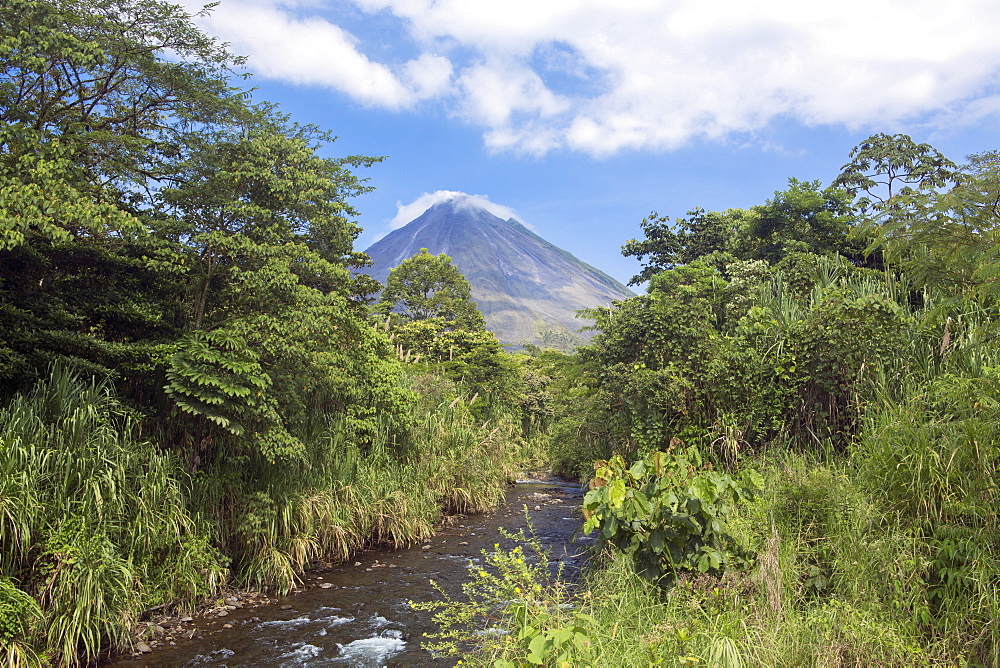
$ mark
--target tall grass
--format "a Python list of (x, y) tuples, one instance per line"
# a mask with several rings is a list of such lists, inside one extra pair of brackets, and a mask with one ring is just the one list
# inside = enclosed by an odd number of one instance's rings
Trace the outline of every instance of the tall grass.
[[(748, 571), (729, 571), (722, 578), (695, 574), (683, 575), (668, 592), (637, 575), (628, 554), (612, 551), (595, 558), (575, 601), (545, 618), (546, 627), (532, 632), (554, 638), (588, 616), (594, 620), (581, 629), (585, 636), (563, 646), (572, 665), (643, 666), (662, 665), (755, 666), (882, 666), (991, 665), (956, 639), (934, 636), (912, 611), (928, 592), (920, 574), (930, 558), (930, 548), (911, 530), (883, 517), (875, 500), (857, 486), (848, 465), (817, 462), (794, 450), (775, 450), (756, 462), (767, 482), (765, 495), (756, 502), (741, 506), (729, 525), (743, 543), (755, 546), (759, 558)], [(521, 642), (487, 642), (486, 652), (466, 660), (473, 665), (492, 665), (497, 656), (515, 663), (529, 654)]]
[[(919, 352), (942, 356), (926, 333), (899, 370), (869, 374), (870, 386), (860, 434), (848, 453), (815, 453), (778, 444), (746, 460), (765, 475), (765, 494), (754, 503), (740, 506), (729, 524), (741, 543), (755, 547), (757, 562), (748, 572), (729, 572), (721, 579), (689, 575), (666, 594), (648, 586), (633, 572), (630, 559), (620, 553), (597, 561), (575, 606), (597, 620), (588, 630), (587, 644), (577, 643), (573, 660), (588, 665), (946, 666), (1000, 666), (1000, 543), (996, 530), (1000, 514), (1000, 368), (988, 351), (952, 348), (949, 359), (920, 359)], [(507, 659), (526, 656), (511, 642), (503, 650)], [(550, 624), (572, 624), (568, 616)], [(554, 638), (557, 628), (540, 631)]]
[(470, 410), (470, 397), (450, 397), (430, 409), (414, 404), (414, 413), (403, 418), (403, 424), (389, 424), (394, 419), (388, 415), (364, 448), (357, 445), (345, 420), (331, 419), (315, 428), (304, 460), (281, 468), (243, 460), (238, 470), (226, 461), (196, 480), (195, 504), (214, 516), (241, 582), (248, 586), (290, 590), (304, 569), (315, 563), (341, 561), (369, 546), (384, 545), (399, 548), (430, 537), (444, 513), (476, 513), (494, 506), (502, 498), (504, 485), (512, 478), (520, 453), (518, 421), (512, 416), (502, 416), (480, 424)]
[(371, 544), (403, 546), (429, 537), (445, 512), (470, 513), (496, 504), (520, 454), (517, 420), (503, 415), (482, 423), (469, 410), (473, 399), (445, 382), (448, 397), (429, 407), (414, 400), (412, 414), (387, 417), (362, 440), (345, 420), (319, 414), (302, 430), (308, 451), (303, 459), (275, 465), (244, 453), (218, 458), (213, 467), (190, 479), (174, 456), (139, 438), (139, 419), (117, 401), (107, 383), (80, 380), (65, 366), (54, 366), (48, 378), (0, 410), (0, 660), (14, 666), (49, 661), (63, 666), (90, 662), (105, 648), (128, 649), (133, 627), (145, 610), (164, 605), (183, 605), (216, 593), (232, 574), (246, 586), (288, 591), (310, 564), (342, 561)]
[(119, 648), (129, 645), (129, 628), (146, 606), (211, 591), (211, 583), (225, 575), (218, 554), (197, 538), (204, 529), (188, 511), (181, 483), (181, 471), (173, 459), (136, 438), (137, 420), (115, 400), (106, 383), (79, 381), (66, 366), (55, 366), (47, 379), (0, 411), (0, 577), (9, 577), (38, 602), (43, 616), (36, 632), (55, 663), (69, 665), (93, 659), (106, 643)]
[(862, 438), (852, 457), (858, 481), (897, 525), (908, 529), (920, 550), (920, 562), (911, 574), (919, 595), (911, 596), (907, 607), (928, 638), (964, 649), (971, 662), (983, 665), (1000, 665), (1000, 545), (996, 530), (1000, 515), (1000, 364), (997, 346), (984, 344), (975, 317), (961, 317), (945, 323), (944, 342), (926, 341), (902, 388), (892, 386), (881, 376), (873, 380), (874, 394), (879, 398), (867, 410)]

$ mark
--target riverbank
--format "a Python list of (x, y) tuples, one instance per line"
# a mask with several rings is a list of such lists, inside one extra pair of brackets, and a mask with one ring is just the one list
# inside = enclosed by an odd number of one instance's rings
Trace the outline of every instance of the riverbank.
[(303, 428), (304, 456), (277, 464), (243, 454), (219, 457), (192, 475), (172, 452), (145, 438), (140, 416), (119, 401), (108, 383), (81, 381), (65, 369), (55, 369), (51, 377), (0, 410), (0, 452), (3, 570), (0, 577), (0, 635), (3, 650), (14, 665), (70, 664), (94, 661), (100, 654), (138, 648), (135, 628), (146, 647), (177, 641), (192, 631), (192, 623), (155, 616), (169, 607), (190, 614), (208, 611), (197, 602), (210, 600), (212, 615), (232, 615), (234, 590), (293, 592), (304, 571), (318, 564), (341, 563), (371, 545), (409, 546), (430, 538), (444, 515), (477, 512), (494, 506), (517, 470), (523, 447), (519, 422), (511, 415), (477, 416), (463, 397), (414, 404), (408, 417), (382, 416), (364, 439), (345, 420), (321, 416)]
[(176, 628), (184, 629), (180, 637), (163, 628), (174, 640), (165, 640), (148, 654), (119, 657), (106, 664), (123, 667), (225, 664), (230, 666), (271, 665), (297, 666), (320, 662), (332, 665), (448, 665), (454, 661), (435, 657), (422, 648), (426, 636), (437, 631), (427, 614), (411, 609), (409, 601), (432, 601), (439, 595), (431, 580), (454, 596), (468, 577), (468, 564), (480, 562), (484, 551), (508, 550), (514, 544), (502, 534), (530, 528), (542, 543), (551, 549), (553, 562), (563, 562), (566, 575), (578, 574), (585, 545), (569, 543), (580, 523), (579, 504), (581, 493), (578, 485), (554, 479), (524, 479), (509, 488), (502, 503), (493, 511), (477, 515), (452, 516), (433, 537), (411, 547), (398, 550), (375, 549), (362, 552), (346, 564), (308, 572), (299, 588), (263, 603), (255, 596), (240, 607), (215, 606)]

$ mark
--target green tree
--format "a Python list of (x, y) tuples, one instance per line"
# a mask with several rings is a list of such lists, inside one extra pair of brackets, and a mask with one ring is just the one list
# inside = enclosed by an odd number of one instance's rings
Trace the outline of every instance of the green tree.
[(843, 166), (833, 185), (847, 189), (851, 196), (855, 197), (864, 192), (854, 204), (863, 212), (883, 208), (894, 196), (946, 186), (953, 182), (958, 166), (930, 145), (925, 143), (918, 144), (908, 135), (879, 133), (869, 137), (850, 151), (851, 161)]
[(837, 254), (843, 255), (856, 263), (864, 263), (865, 243), (849, 238), (848, 233), (855, 222), (848, 192), (838, 187), (822, 188), (819, 181), (806, 182), (791, 178), (787, 190), (777, 192), (765, 204), (753, 207), (754, 216), (743, 230), (736, 244), (735, 254), (742, 259), (763, 259), (774, 265), (790, 253)]
[(647, 294), (615, 303), (614, 308), (590, 311), (600, 332), (589, 346), (581, 349), (580, 355), (593, 366), (602, 402), (608, 409), (604, 419), (614, 435), (612, 445), (626, 451), (645, 451), (665, 446), (678, 429), (692, 422), (698, 423), (708, 411), (706, 377), (720, 342), (719, 325), (727, 295), (727, 283), (715, 268), (698, 261), (661, 272), (652, 277)]
[(431, 255), (425, 247), (417, 254), (405, 260), (390, 272), (377, 307), (384, 314), (396, 313), (404, 319), (414, 321), (432, 318), (444, 318), (451, 327), (470, 330), (479, 330), (485, 327), (482, 315), (471, 298), (471, 286), (447, 254)]
[[(362, 254), (353, 252), (353, 243), (361, 229), (349, 218), (357, 213), (348, 203), (349, 198), (372, 190), (347, 168), (370, 165), (380, 158), (354, 156), (340, 159), (318, 157), (316, 150), (334, 137), (311, 126), (298, 126), (266, 106), (255, 109), (253, 118), (234, 127), (191, 135), (185, 142), (185, 159), (175, 167), (171, 184), (157, 193), (158, 210), (165, 215), (157, 224), (157, 232), (165, 240), (163, 261), (171, 264), (170, 271), (183, 273), (189, 285), (187, 300), (191, 328), (209, 327), (238, 315), (268, 309), (293, 298), (299, 284), (324, 292), (337, 292), (346, 297), (352, 293), (348, 267), (358, 266), (368, 259)], [(289, 275), (273, 281), (264, 277), (277, 270)]]
[(653, 212), (640, 223), (646, 239), (641, 240), (631, 239), (622, 246), (622, 254), (627, 257), (635, 257), (641, 261), (649, 258), (641, 272), (630, 280), (629, 285), (637, 285), (647, 281), (656, 273), (699, 260), (703, 260), (720, 268), (733, 259), (730, 253), (735, 235), (750, 222), (753, 213), (745, 210), (731, 209), (724, 212), (708, 212), (698, 208), (687, 213), (688, 218), (678, 218), (672, 227), (669, 218)]
[(156, 0), (12, 0), (0, 6), (0, 326), (8, 333), (0, 347), (0, 381), (9, 387), (29, 383), (53, 358), (68, 357), (99, 374), (147, 376), (160, 344), (176, 336), (181, 320), (174, 276), (151, 261), (156, 244), (149, 213), (155, 191), (169, 178), (186, 134), (239, 117), (247, 104), (228, 81), (239, 61), (220, 44), (197, 29), (182, 8)]
[(320, 158), (315, 151), (332, 137), (313, 128), (295, 125), (266, 106), (238, 126), (189, 136), (172, 184), (160, 190), (156, 234), (164, 242), (157, 260), (182, 277), (184, 318), (188, 332), (179, 340), (167, 365), (167, 390), (177, 407), (193, 417), (193, 453), (239, 436), (239, 442), (271, 459), (301, 454), (303, 446), (292, 433), (315, 412), (346, 415), (360, 435), (368, 432), (377, 413), (391, 411), (399, 397), (392, 391), (397, 372), (385, 358), (391, 352), (385, 335), (370, 326), (366, 306), (353, 300), (355, 283), (348, 270), (367, 259), (351, 250), (359, 229), (349, 217), (355, 214), (347, 199), (370, 189), (347, 168), (371, 164), (377, 157)]
[(1000, 289), (1000, 151), (990, 151), (970, 156), (969, 163), (951, 176), (955, 184), (947, 190), (932, 189), (903, 191), (894, 196), (889, 206), (871, 218), (871, 228), (877, 236), (876, 244), (920, 286), (942, 291), (945, 296), (968, 300), (980, 306), (995, 306)]
[[(0, 345), (0, 376), (11, 385), (27, 382), (54, 358), (70, 358), (95, 373), (114, 376), (128, 397), (162, 421), (165, 439), (184, 446), (192, 469), (243, 448), (271, 460), (301, 453), (296, 427), (314, 413), (330, 412), (346, 418), (359, 435), (371, 431), (378, 412), (398, 408), (402, 396), (393, 389), (398, 372), (386, 336), (370, 327), (367, 308), (354, 298), (364, 290), (348, 271), (368, 261), (352, 247), (359, 231), (348, 199), (370, 189), (350, 171), (376, 161), (369, 157), (321, 158), (316, 151), (333, 138), (311, 126), (298, 126), (267, 105), (254, 105), (228, 83), (238, 60), (197, 29), (182, 8), (155, 0), (17, 1), (0, 8), (4, 30), (0, 50), (5, 75), (0, 81), (0, 304), (0, 323), (9, 334)], [(180, 419), (165, 419), (173, 408)]]
[(156, 0), (10, 0), (0, 11), (0, 179), (0, 249), (25, 243), (31, 235), (62, 242), (73, 238), (142, 233), (142, 226), (128, 214), (149, 200), (157, 179), (169, 171), (185, 128), (216, 122), (238, 114), (245, 103), (228, 81), (239, 61), (220, 44), (197, 29), (181, 7)]

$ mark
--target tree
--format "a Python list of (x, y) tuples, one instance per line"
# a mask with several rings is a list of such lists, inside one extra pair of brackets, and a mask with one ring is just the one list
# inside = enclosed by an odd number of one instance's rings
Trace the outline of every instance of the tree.
[(157, 0), (9, 0), (0, 10), (0, 186), (0, 249), (25, 243), (31, 235), (62, 242), (72, 238), (142, 233), (142, 225), (129, 215), (146, 203), (178, 152), (178, 141), (188, 129), (237, 116), (246, 103), (228, 82), (233, 68), (241, 62), (214, 39), (203, 34), (179, 6)]
[(247, 103), (230, 85), (229, 77), (240, 62), (215, 40), (201, 33), (181, 7), (157, 0), (11, 0), (0, 5), (0, 279), (0, 323), (7, 335), (0, 347), (0, 380), (9, 386), (28, 382), (54, 358), (68, 357), (97, 374), (147, 376), (159, 344), (176, 336), (180, 323), (175, 276), (151, 260), (156, 246), (150, 213), (154, 193), (170, 176), (185, 135), (240, 117)]
[(197, 29), (182, 8), (156, 0), (14, 0), (0, 8), (0, 65), (0, 320), (7, 337), (0, 344), (0, 378), (10, 386), (27, 382), (53, 359), (69, 358), (92, 373), (113, 377), (129, 399), (160, 421), (162, 439), (171, 445), (182, 444), (191, 469), (239, 451), (272, 460), (302, 454), (297, 428), (314, 413), (343, 417), (362, 443), (379, 415), (403, 405), (394, 383), (399, 374), (386, 335), (371, 327), (367, 306), (355, 300), (360, 286), (348, 271), (368, 260), (352, 248), (359, 231), (348, 199), (370, 189), (350, 170), (378, 160), (370, 157), (321, 158), (316, 150), (333, 138), (313, 127), (296, 125), (267, 105), (255, 105), (228, 83), (239, 60)]
[[(158, 211), (166, 215), (156, 223), (160, 236), (168, 241), (161, 259), (187, 276), (190, 327), (209, 327), (240, 314), (272, 308), (289, 299), (299, 283), (326, 293), (351, 294), (351, 279), (346, 268), (361, 265), (368, 257), (353, 251), (353, 243), (361, 229), (348, 217), (356, 214), (347, 199), (371, 190), (347, 168), (370, 165), (380, 158), (356, 156), (340, 159), (318, 157), (316, 149), (335, 138), (312, 127), (290, 123), (287, 117), (266, 106), (253, 109), (253, 117), (232, 127), (195, 134), (185, 139), (184, 156), (172, 173), (171, 184), (157, 192)], [(282, 262), (289, 277), (262, 283), (264, 275), (273, 275)]]
[(699, 207), (687, 213), (688, 218), (678, 218), (672, 227), (669, 218), (653, 212), (640, 223), (646, 239), (639, 241), (631, 238), (622, 248), (622, 254), (627, 257), (635, 257), (641, 261), (649, 257), (641, 272), (630, 280), (629, 285), (637, 285), (647, 281), (657, 273), (701, 259), (713, 264), (721, 264), (733, 258), (729, 255), (734, 237), (738, 231), (747, 225), (752, 214), (746, 210), (732, 209), (722, 212), (707, 212)]
[(877, 235), (876, 243), (891, 260), (899, 264), (918, 285), (940, 290), (948, 297), (967, 300), (994, 309), (1000, 288), (1000, 151), (990, 151), (968, 157), (969, 163), (951, 176), (955, 185), (947, 190), (913, 190), (897, 193), (891, 205), (872, 218), (871, 227)]
[(613, 308), (590, 310), (599, 332), (590, 345), (581, 349), (580, 356), (593, 366), (603, 405), (609, 408), (603, 419), (620, 441), (614, 446), (627, 450), (664, 447), (680, 426), (708, 413), (708, 384), (705, 380), (720, 342), (718, 325), (728, 286), (718, 270), (698, 260), (690, 264), (663, 271), (652, 277), (647, 294), (615, 303)]
[(853, 160), (842, 167), (840, 175), (833, 182), (834, 186), (846, 188), (853, 198), (863, 191), (865, 195), (859, 198), (855, 204), (862, 212), (884, 208), (894, 196), (927, 189), (945, 187), (954, 182), (957, 166), (929, 144), (917, 144), (909, 136), (902, 134), (891, 135), (880, 133), (871, 136), (850, 151), (850, 156)]
[(394, 312), (406, 320), (414, 321), (435, 318), (442, 318), (449, 323), (449, 327), (472, 330), (479, 330), (486, 327), (482, 316), (471, 298), (471, 288), (468, 282), (446, 254), (432, 255), (425, 248), (390, 271), (385, 288), (378, 303), (378, 309), (386, 315)]
[(486, 329), (482, 314), (471, 299), (471, 289), (468, 282), (446, 254), (432, 255), (425, 248), (391, 271), (376, 309), (387, 319), (386, 326), (399, 356), (406, 362), (426, 365), (436, 373), (443, 373), (452, 380), (462, 382), (472, 393), (487, 398), (476, 410), (480, 418), (503, 412), (517, 401), (519, 374), (516, 366), (505, 352), (494, 333)]
[(742, 232), (736, 244), (736, 255), (743, 259), (763, 259), (774, 265), (791, 253), (840, 254), (858, 263), (864, 262), (864, 243), (850, 239), (848, 235), (854, 220), (848, 193), (840, 187), (822, 188), (819, 181), (800, 181), (791, 177), (787, 190), (777, 192), (765, 204), (753, 207), (754, 216)]

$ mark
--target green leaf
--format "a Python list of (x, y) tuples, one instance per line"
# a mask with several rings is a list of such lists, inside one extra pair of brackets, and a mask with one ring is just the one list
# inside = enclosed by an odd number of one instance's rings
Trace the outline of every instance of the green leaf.
[(626, 495), (626, 489), (624, 480), (618, 478), (610, 482), (608, 486), (609, 489), (608, 494), (612, 507), (617, 508), (621, 507), (623, 501)]
[(540, 665), (544, 664), (547, 646), (549, 641), (544, 635), (536, 635), (529, 643), (527, 660), (533, 664)]

